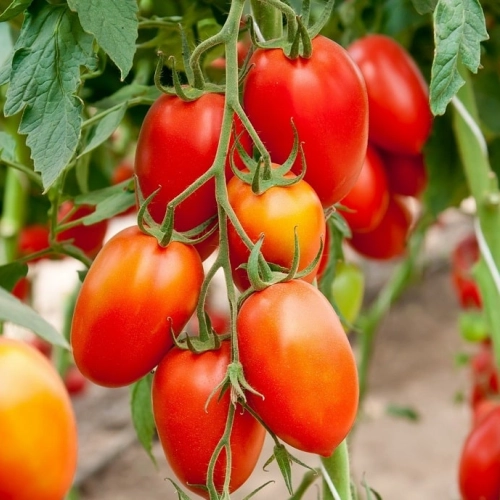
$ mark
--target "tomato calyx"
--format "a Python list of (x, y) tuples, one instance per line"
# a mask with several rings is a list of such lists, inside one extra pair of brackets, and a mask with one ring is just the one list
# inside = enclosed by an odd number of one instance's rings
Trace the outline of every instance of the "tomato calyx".
[(219, 335), (212, 326), (210, 318), (207, 312), (204, 310), (204, 320), (199, 322), (199, 335), (195, 336), (186, 334), (180, 338), (176, 336), (175, 332), (172, 326), (171, 318), (169, 318), (170, 328), (170, 332), (174, 343), (180, 350), (189, 350), (194, 353), (199, 354), (211, 350), (216, 350), (220, 348), (221, 342), (229, 338), (228, 334)]

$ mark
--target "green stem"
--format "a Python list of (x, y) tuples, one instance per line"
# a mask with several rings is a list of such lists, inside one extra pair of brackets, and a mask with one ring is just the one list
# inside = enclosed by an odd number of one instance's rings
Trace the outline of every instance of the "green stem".
[[(321, 461), (323, 474), (323, 500), (352, 500), (350, 482), (351, 484), (349, 457), (347, 442), (345, 439), (334, 451), (330, 457), (321, 457)], [(333, 485), (338, 496), (336, 497), (332, 491), (331, 485)]]
[(260, 0), (251, 0), (251, 5), (255, 20), (265, 40), (269, 40), (279, 38), (282, 36), (283, 32), (282, 12), (273, 6)]

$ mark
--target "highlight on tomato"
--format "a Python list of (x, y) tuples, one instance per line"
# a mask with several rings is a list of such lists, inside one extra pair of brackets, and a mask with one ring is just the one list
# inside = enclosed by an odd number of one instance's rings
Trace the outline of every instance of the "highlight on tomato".
[(25, 342), (0, 336), (0, 383), (0, 411), (1, 433), (0, 460), (0, 498), (20, 500), (49, 500), (62, 499), (70, 488), (75, 474), (77, 461), (77, 435), (76, 422), (71, 403), (63, 382), (49, 360), (36, 349)]

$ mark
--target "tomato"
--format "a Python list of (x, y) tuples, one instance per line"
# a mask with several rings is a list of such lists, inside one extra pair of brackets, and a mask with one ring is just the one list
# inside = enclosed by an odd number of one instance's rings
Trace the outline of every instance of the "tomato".
[[(72, 239), (71, 243), (76, 247), (80, 249), (89, 257), (94, 258), (102, 247), (104, 239), (106, 235), (108, 227), (108, 220), (104, 220), (91, 225), (79, 225), (63, 231), (57, 234), (56, 240), (60, 242)], [(65, 223), (77, 220), (93, 213), (95, 210), (95, 206), (85, 205), (79, 206), (72, 215), (68, 217), (69, 213), (73, 208), (73, 203), (69, 200), (61, 204), (58, 214), (58, 222)]]
[(390, 193), (419, 198), (423, 192), (427, 184), (427, 175), (423, 154), (409, 155), (395, 154), (387, 152), (382, 152), (383, 164), (386, 171)]
[(374, 259), (387, 260), (392, 258), (401, 256), (406, 250), (406, 243), (412, 221), (412, 216), (403, 199), (393, 196), (390, 199), (388, 208), (381, 221), (375, 228), (368, 232), (360, 233), (353, 232), (352, 237), (346, 240), (350, 246), (363, 256)]
[(157, 365), (173, 343), (168, 318), (171, 318), (174, 332), (178, 334), (186, 324), (196, 307), (204, 274), (201, 259), (192, 246), (173, 241), (165, 248), (160, 247), (154, 237), (141, 233), (136, 226), (123, 229), (107, 242), (92, 264), (81, 287), (75, 307), (71, 331), (71, 342), (76, 365), (87, 378), (99, 385), (114, 387), (127, 385), (144, 376)]
[[(194, 485), (202, 485), (206, 483), (208, 465), (213, 452), (224, 432), (230, 401), (228, 391), (219, 399), (217, 393), (212, 397), (206, 411), (205, 405), (212, 392), (225, 377), (227, 367), (231, 360), (229, 341), (224, 341), (219, 350), (196, 354), (175, 347), (167, 353), (155, 372), (152, 389), (152, 396), (154, 416), (160, 440), (166, 457), (175, 473), (185, 486), (201, 496), (208, 498), (208, 494)], [(231, 476), (229, 488), (231, 492), (239, 488), (247, 479), (255, 467), (263, 445), (265, 434), (264, 428), (247, 412), (238, 407), (235, 411), (230, 441), (231, 445)], [(226, 456), (223, 450), (216, 462), (213, 479), (217, 491), (222, 491), (225, 476)]]
[[(305, 179), (317, 193), (324, 207), (328, 207), (339, 201), (352, 189), (361, 170), (366, 152), (368, 132), (368, 104), (366, 90), (360, 71), (342, 47), (324, 36), (317, 36), (312, 40), (313, 52), (310, 58), (288, 59), (281, 49), (256, 49), (250, 60), (251, 68), (244, 83), (243, 106), (249, 118), (276, 163), (283, 163), (290, 154), (293, 143), (292, 118), (303, 146), (307, 167)], [(302, 168), (298, 157), (294, 165), (294, 172), (298, 173)]]
[[(299, 270), (306, 268), (315, 258), (321, 247), (321, 238), (325, 237), (326, 232), (324, 214), (320, 200), (309, 184), (303, 180), (286, 187), (274, 186), (260, 195), (254, 194), (250, 185), (245, 183), (235, 176), (228, 183), (228, 200), (247, 235), (255, 244), (263, 232), (265, 237), (262, 248), (262, 253), (266, 260), (287, 268), (292, 264), (295, 246), (294, 237), (296, 228), (300, 250)], [(250, 252), (237, 233), (233, 225), (229, 223), (228, 228), (229, 252), (234, 281), (239, 290), (248, 289), (249, 283), (246, 270), (237, 268), (247, 262)], [(317, 268), (304, 278), (311, 283), (315, 279)], [(293, 177), (294, 173), (288, 173), (287, 177)]]
[(373, 147), (368, 146), (364, 163), (360, 174), (354, 186), (341, 201), (341, 205), (345, 206), (348, 210), (342, 212), (342, 216), (344, 217), (352, 231), (361, 232), (369, 231), (373, 229), (379, 224), (387, 209), (389, 202), (389, 194), (388, 183), (381, 157)]
[[(219, 140), (224, 109), (224, 97), (219, 94), (206, 94), (192, 102), (185, 102), (175, 96), (161, 95), (148, 111), (141, 128), (136, 149), (135, 168), (139, 188), (145, 199), (161, 186), (160, 190), (149, 206), (149, 211), (153, 219), (160, 224), (163, 220), (168, 203), (209, 169), (214, 161)], [(200, 225), (217, 214), (217, 206), (215, 198), (215, 182), (212, 178), (176, 207), (174, 226), (177, 231), (188, 231)], [(248, 139), (244, 135), (241, 139), (249, 151)], [(228, 161), (226, 168), (226, 177), (232, 176)]]
[(471, 272), (472, 267), (478, 260), (480, 255), (479, 248), (475, 235), (473, 233), (460, 240), (452, 252), (451, 261), (451, 274), (452, 282), (460, 304), (462, 308), (474, 307), (478, 308), (482, 308), (482, 301), (480, 291), (476, 282)]
[(480, 423), (472, 429), (465, 442), (461, 454), (459, 468), (459, 482), (461, 495), (463, 500), (499, 500), (500, 494), (500, 406), (488, 413)]
[(248, 403), (276, 435), (290, 445), (303, 451), (329, 456), (349, 432), (355, 419), (358, 403), (358, 379), (355, 359), (346, 335), (336, 313), (326, 298), (313, 286), (301, 280), (293, 280), (288, 282), (275, 284), (251, 295), (243, 302), (237, 318), (238, 342), (241, 360), (247, 382), (264, 397), (247, 392)]
[(11, 293), (21, 301), (26, 303), (29, 299), (31, 291), (31, 281), (26, 277), (22, 277), (17, 281), (12, 290)]
[(490, 412), (500, 407), (500, 400), (496, 399), (482, 399), (474, 406), (473, 411), (473, 420), (472, 427), (476, 427), (481, 424), (481, 423)]
[(83, 375), (76, 366), (73, 365), (69, 367), (64, 376), (64, 383), (68, 393), (72, 396), (80, 395), (86, 390), (88, 383), (87, 379)]
[[(38, 224), (25, 226), (20, 232), (18, 245), (20, 257), (25, 257), (31, 254), (45, 250), (49, 247), (49, 229), (46, 225)], [(29, 259), (33, 262), (40, 261), (39, 257), (34, 259)]]
[(40, 352), (46, 357), (50, 359), (52, 355), (52, 344), (43, 339), (36, 335), (32, 335), (27, 341), (28, 345), (29, 344)]
[(77, 437), (76, 422), (71, 403), (62, 381), (49, 361), (33, 347), (22, 341), (0, 337), (0, 436), (0, 498), (20, 500), (61, 500), (70, 489), (76, 469), (77, 455)]
[(492, 351), (491, 344), (487, 343), (481, 343), (479, 349), (471, 359), (472, 388), (471, 399), (471, 405), (474, 407), (483, 400), (491, 397), (500, 394), (500, 386), (499, 377), (495, 362), (494, 355)]
[(347, 48), (348, 52), (360, 69), (366, 83), (369, 105), (369, 140), (385, 150), (403, 154), (419, 154), (430, 133), (432, 122), (428, 96), (428, 87), (417, 65), (408, 52), (392, 38), (378, 34), (371, 34), (357, 40)]

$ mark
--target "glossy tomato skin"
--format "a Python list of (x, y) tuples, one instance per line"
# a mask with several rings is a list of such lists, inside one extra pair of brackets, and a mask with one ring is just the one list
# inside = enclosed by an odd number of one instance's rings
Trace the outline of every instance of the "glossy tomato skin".
[[(102, 247), (108, 228), (108, 220), (104, 220), (88, 226), (82, 224), (63, 231), (57, 234), (56, 240), (60, 242), (68, 240), (72, 240), (72, 244), (82, 250), (85, 254), (91, 258), (95, 257)], [(58, 221), (63, 223), (74, 221), (91, 214), (95, 211), (95, 207), (88, 205), (79, 206), (73, 214), (68, 218), (69, 213), (73, 208), (73, 202), (68, 200), (60, 205), (58, 215)]]
[(498, 500), (500, 494), (500, 406), (489, 412), (479, 424), (472, 429), (465, 442), (462, 451), (459, 468), (459, 482), (461, 495), (463, 500)]
[(389, 193), (388, 182), (383, 163), (381, 157), (374, 148), (369, 145), (367, 149), (366, 156), (361, 172), (355, 184), (346, 196), (339, 202), (349, 210), (341, 212), (352, 231), (361, 232), (370, 231), (379, 224), (387, 209), (389, 202)]
[[(283, 163), (292, 151), (293, 139), (292, 118), (303, 146), (307, 167), (305, 179), (317, 193), (324, 207), (329, 207), (343, 198), (354, 185), (362, 167), (366, 151), (368, 132), (368, 104), (365, 86), (359, 70), (342, 47), (326, 37), (318, 36), (312, 40), (313, 52), (309, 59), (299, 58), (291, 60), (286, 57), (281, 49), (256, 50), (250, 60), (251, 68), (244, 83), (243, 100), (244, 108), (256, 130), (271, 154), (271, 158), (277, 163)], [(297, 173), (301, 171), (301, 160), (297, 158), (293, 170)]]
[(357, 40), (347, 48), (348, 52), (360, 69), (366, 83), (369, 105), (369, 140), (385, 150), (405, 154), (419, 154), (430, 133), (432, 120), (428, 99), (428, 87), (417, 65), (408, 52), (392, 38), (378, 34), (371, 34)]
[(379, 224), (371, 231), (360, 233), (353, 232), (352, 237), (345, 241), (360, 254), (371, 259), (388, 260), (393, 258), (402, 256), (406, 250), (406, 244), (412, 221), (412, 216), (404, 200), (398, 197), (391, 196), (387, 210)]
[(277, 436), (290, 445), (303, 451), (329, 456), (349, 432), (355, 419), (358, 403), (358, 378), (354, 356), (340, 321), (327, 299), (313, 286), (301, 280), (293, 280), (289, 282), (276, 284), (249, 296), (242, 305), (237, 318), (237, 327), (240, 358), (248, 383), (265, 398), (247, 392), (248, 403)]
[(194, 247), (173, 241), (165, 248), (160, 247), (155, 238), (144, 234), (135, 226), (122, 230), (107, 242), (89, 269), (78, 296), (72, 321), (71, 340), (76, 365), (87, 378), (99, 385), (113, 387), (128, 385), (145, 375), (155, 367), (172, 345), (168, 318), (172, 319), (173, 330), (178, 334), (186, 324), (195, 309), (204, 275), (201, 260)]
[[(154, 220), (159, 223), (163, 220), (167, 204), (210, 168), (216, 156), (224, 109), (224, 97), (219, 94), (209, 93), (191, 102), (185, 102), (175, 96), (161, 95), (150, 108), (142, 124), (138, 140), (134, 167), (140, 189), (145, 199), (161, 186), (160, 190), (149, 206), (149, 211)], [(215, 182), (212, 178), (176, 207), (174, 226), (179, 231), (186, 231), (195, 228), (217, 214), (217, 206), (215, 198)], [(240, 140), (249, 148), (247, 136), (243, 135)], [(227, 178), (231, 177), (231, 170), (228, 163), (226, 167)]]
[[(310, 185), (303, 180), (286, 187), (274, 186), (260, 195), (253, 193), (251, 186), (235, 176), (228, 183), (228, 200), (247, 235), (255, 244), (263, 232), (265, 237), (262, 248), (262, 253), (266, 260), (287, 268), (292, 264), (295, 245), (294, 240), (295, 228), (298, 236), (300, 251), (299, 271), (307, 267), (315, 258), (321, 247), (321, 238), (325, 238), (326, 231), (324, 214), (320, 200)], [(247, 262), (250, 252), (240, 238), (233, 225), (229, 224), (228, 229), (229, 252), (234, 281), (239, 290), (245, 290), (250, 285), (246, 270), (237, 268)], [(306, 281), (313, 282), (319, 263), (315, 270), (305, 277)], [(288, 176), (293, 177), (291, 172)]]
[[(224, 341), (219, 350), (196, 354), (175, 347), (167, 353), (155, 372), (152, 389), (152, 398), (155, 421), (162, 446), (168, 461), (177, 476), (185, 486), (201, 496), (208, 498), (206, 492), (194, 486), (206, 483), (208, 465), (213, 452), (224, 432), (230, 401), (227, 391), (219, 401), (217, 393), (212, 398), (205, 412), (205, 405), (211, 393), (224, 378), (231, 359), (229, 342)], [(230, 492), (235, 491), (247, 480), (254, 468), (261, 452), (266, 431), (250, 414), (238, 407), (235, 412), (231, 436), (232, 469), (230, 484)], [(214, 469), (214, 482), (216, 489), (221, 492), (224, 482), (226, 461), (225, 452), (221, 453)]]
[(427, 174), (423, 154), (409, 155), (394, 154), (387, 152), (382, 153), (383, 162), (388, 180), (389, 190), (394, 194), (419, 198), (427, 186)]
[(69, 397), (60, 378), (51, 363), (39, 352), (25, 342), (0, 337), (0, 385), (0, 433), (1, 437), (0, 456), (0, 498), (20, 500), (61, 500), (69, 490), (76, 470), (77, 454), (77, 436), (76, 423)]

